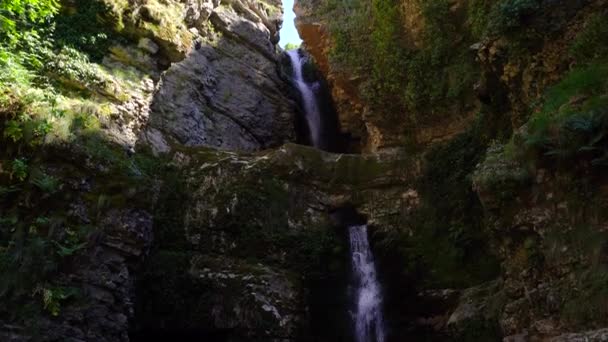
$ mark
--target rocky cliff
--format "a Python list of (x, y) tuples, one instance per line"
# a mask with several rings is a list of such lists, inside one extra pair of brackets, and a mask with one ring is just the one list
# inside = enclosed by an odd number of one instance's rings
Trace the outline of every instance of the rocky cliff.
[[(0, 245), (1, 295), (5, 304), (0, 311), (0, 338), (4, 341), (46, 340), (95, 341), (125, 341), (139, 337), (140, 314), (136, 314), (136, 276), (160, 235), (156, 227), (163, 222), (156, 213), (170, 205), (165, 193), (175, 191), (167, 183), (175, 174), (170, 155), (186, 147), (211, 147), (221, 150), (256, 151), (294, 140), (295, 103), (288, 92), (288, 84), (279, 76), (277, 45), (282, 18), (281, 2), (271, 1), (66, 1), (48, 5), (45, 20), (33, 23), (21, 22), (18, 15), (3, 17), (20, 26), (25, 39), (38, 40), (38, 46), (3, 39), (2, 52), (1, 128)], [(181, 265), (163, 264), (178, 271), (185, 287), (188, 273), (198, 280), (208, 276), (205, 294), (221, 291), (223, 277), (233, 272), (246, 280), (235, 284), (235, 291), (259, 291), (259, 297), (240, 298), (240, 292), (223, 302), (224, 311), (214, 313), (216, 320), (189, 319), (204, 333), (233, 328), (246, 335), (263, 333), (260, 320), (278, 317), (276, 322), (269, 322), (273, 336), (292, 337), (306, 315), (300, 298), (302, 287), (281, 270), (249, 264), (234, 258), (233, 269), (205, 271), (222, 260), (201, 259), (192, 251)], [(275, 301), (294, 313), (276, 312)], [(196, 259), (201, 268), (190, 272), (190, 261)], [(198, 310), (214, 310), (212, 301)], [(33, 25), (46, 36), (28, 30)], [(184, 324), (170, 328), (191, 328)], [(168, 299), (159, 294), (158, 302)]]
[[(411, 187), (415, 205), (393, 227), (377, 232), (377, 245), (385, 265), (403, 265), (389, 270), (403, 273), (384, 282), (390, 302), (388, 310), (402, 334), (414, 330), (429, 338), (464, 340), (603, 340), (606, 323), (603, 263), (605, 180), (601, 175), (605, 162), (606, 84), (603, 78), (606, 62), (606, 1), (553, 2), (549, 1), (392, 1), (351, 2), (298, 0), (295, 6), (297, 25), (307, 50), (314, 56), (330, 83), (343, 128), (361, 139), (361, 148), (367, 152), (404, 150), (416, 157), (421, 168)], [(414, 281), (416, 296), (404, 296), (403, 288)], [(444, 256), (433, 256), (432, 248), (442, 249)], [(476, 262), (475, 271), (467, 267)]]
[[(479, 0), (375, 1), (297, 0), (297, 27), (332, 92), (341, 127), (357, 154), (331, 153), (296, 144), (298, 98), (289, 84), (289, 69), (276, 47), (282, 12), (279, 2), (254, 0), (208, 1), (131, 1), (99, 0), (50, 2), (42, 0), (23, 10), (17, 4), (0, 17), (5, 29), (0, 35), (0, 284), (0, 339), (8, 341), (139, 341), (155, 339), (242, 341), (353, 341), (350, 264), (345, 225), (367, 223), (382, 288), (389, 341), (413, 340), (464, 341), (603, 341), (607, 337), (606, 178), (608, 132), (607, 1)], [(329, 98), (318, 101), (330, 108)]]

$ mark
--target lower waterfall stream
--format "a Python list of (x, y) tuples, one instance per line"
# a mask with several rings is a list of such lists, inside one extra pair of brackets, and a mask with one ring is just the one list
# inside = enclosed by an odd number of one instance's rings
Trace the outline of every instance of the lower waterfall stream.
[(355, 299), (356, 308), (354, 321), (355, 323), (355, 336), (356, 342), (385, 342), (385, 331), (384, 320), (382, 312), (382, 300), (380, 284), (377, 279), (376, 270), (372, 253), (368, 241), (366, 225), (349, 226), (349, 238), (353, 272), (356, 286)]

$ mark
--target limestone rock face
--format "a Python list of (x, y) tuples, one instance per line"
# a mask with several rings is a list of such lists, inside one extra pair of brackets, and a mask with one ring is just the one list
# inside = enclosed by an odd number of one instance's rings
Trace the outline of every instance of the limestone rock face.
[(207, 21), (194, 21), (193, 47), (182, 60), (170, 66), (161, 78), (152, 105), (148, 130), (162, 133), (166, 141), (188, 146), (208, 146), (231, 150), (253, 151), (277, 145), (294, 138), (293, 125), (294, 104), (285, 92), (285, 82), (278, 76), (277, 56), (275, 52), (282, 11), (279, 3), (265, 3), (253, 1), (234, 1), (228, 6), (208, 4), (198, 9), (207, 11), (211, 8), (211, 13), (200, 13), (191, 7), (188, 13), (195, 17), (209, 17)]
[[(121, 40), (113, 41), (100, 64), (93, 64), (94, 82), (74, 78), (68, 73), (52, 75), (65, 85), (95, 96), (100, 108), (98, 114), (102, 132), (112, 140), (130, 148), (136, 145), (151, 147), (155, 153), (163, 153), (177, 145), (214, 147), (227, 150), (255, 151), (295, 140), (294, 128), (295, 104), (287, 91), (289, 84), (279, 76), (277, 46), (282, 16), (281, 2), (277, 1), (238, 0), (223, 4), (214, 0), (180, 1), (147, 1), (117, 2), (107, 0), (107, 13), (103, 13), (104, 25), (114, 25)], [(74, 103), (72, 107), (86, 107), (86, 103)], [(77, 5), (72, 11), (79, 12)], [(56, 70), (50, 67), (50, 74)]]

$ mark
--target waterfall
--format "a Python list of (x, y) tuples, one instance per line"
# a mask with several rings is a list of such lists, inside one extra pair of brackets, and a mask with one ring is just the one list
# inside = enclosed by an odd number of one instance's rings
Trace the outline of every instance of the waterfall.
[(296, 85), (301, 94), (304, 110), (305, 117), (310, 134), (310, 137), (312, 145), (318, 148), (323, 148), (325, 147), (321, 137), (321, 122), (320, 113), (315, 94), (315, 89), (319, 87), (317, 83), (309, 84), (303, 79), (303, 68), (305, 60), (300, 55), (298, 48), (287, 52), (290, 59), (293, 70), (293, 77)]
[(353, 270), (357, 286), (356, 291), (355, 333), (357, 342), (384, 342), (385, 338), (384, 324), (381, 306), (382, 299), (373, 258), (368, 241), (366, 225), (349, 226), (349, 235), (352, 263)]

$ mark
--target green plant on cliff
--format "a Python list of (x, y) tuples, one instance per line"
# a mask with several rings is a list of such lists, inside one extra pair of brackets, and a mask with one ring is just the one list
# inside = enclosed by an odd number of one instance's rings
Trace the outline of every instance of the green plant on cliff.
[(58, 12), (59, 4), (57, 0), (2, 0), (0, 3), (0, 34), (0, 41), (2, 45), (7, 44), (15, 44), (31, 30), (35, 30), (35, 26), (47, 22)]
[(418, 123), (427, 123), (438, 118), (439, 113), (445, 113), (446, 108), (461, 109), (465, 98), (470, 93), (478, 72), (474, 66), (474, 61), (468, 49), (469, 34), (458, 32), (455, 22), (448, 20), (450, 5), (447, 0), (418, 1), (425, 23), (422, 35), (422, 46), (417, 46), (407, 39), (403, 20), (404, 14), (399, 3), (388, 0), (360, 1), (345, 2), (336, 0), (327, 0), (326, 4), (329, 14), (334, 18), (329, 23), (334, 43), (330, 56), (330, 60), (338, 71), (347, 69), (358, 76), (360, 94), (368, 105), (375, 111), (391, 119), (409, 121), (411, 127)]
[(373, 0), (371, 6), (371, 13), (373, 20), (370, 43), (372, 52), (371, 65), (371, 75), (365, 87), (366, 92), (364, 94), (374, 108), (385, 108), (390, 114), (398, 114), (406, 105), (401, 89), (406, 80), (404, 73), (406, 56), (400, 36), (400, 8), (391, 0)]
[(59, 189), (61, 182), (57, 178), (47, 174), (43, 173), (39, 173), (31, 182), (39, 189), (46, 194), (52, 194), (56, 193)]
[(590, 158), (593, 164), (602, 166), (604, 157), (608, 152), (606, 141), (608, 133), (608, 66), (601, 64), (593, 64), (574, 69), (565, 76), (563, 80), (548, 90), (545, 95), (542, 107), (535, 112), (529, 120), (527, 129), (523, 135), (525, 147), (548, 157), (553, 157), (563, 162), (572, 158), (585, 157)]
[(597, 59), (604, 59), (608, 58), (608, 14), (596, 14), (589, 18), (583, 30), (579, 33), (577, 35), (569, 50), (571, 56), (575, 59), (577, 63), (587, 63)]
[(10, 177), (20, 181), (24, 181), (27, 177), (28, 173), (28, 168), (27, 161), (23, 158), (17, 158), (12, 161), (11, 168)]
[(44, 309), (48, 311), (52, 316), (58, 316), (60, 312), (61, 307), (61, 303), (66, 300), (73, 296), (78, 292), (76, 288), (58, 287), (54, 287), (46, 288), (38, 287), (34, 292), (34, 294), (40, 294), (42, 297), (43, 305)]

